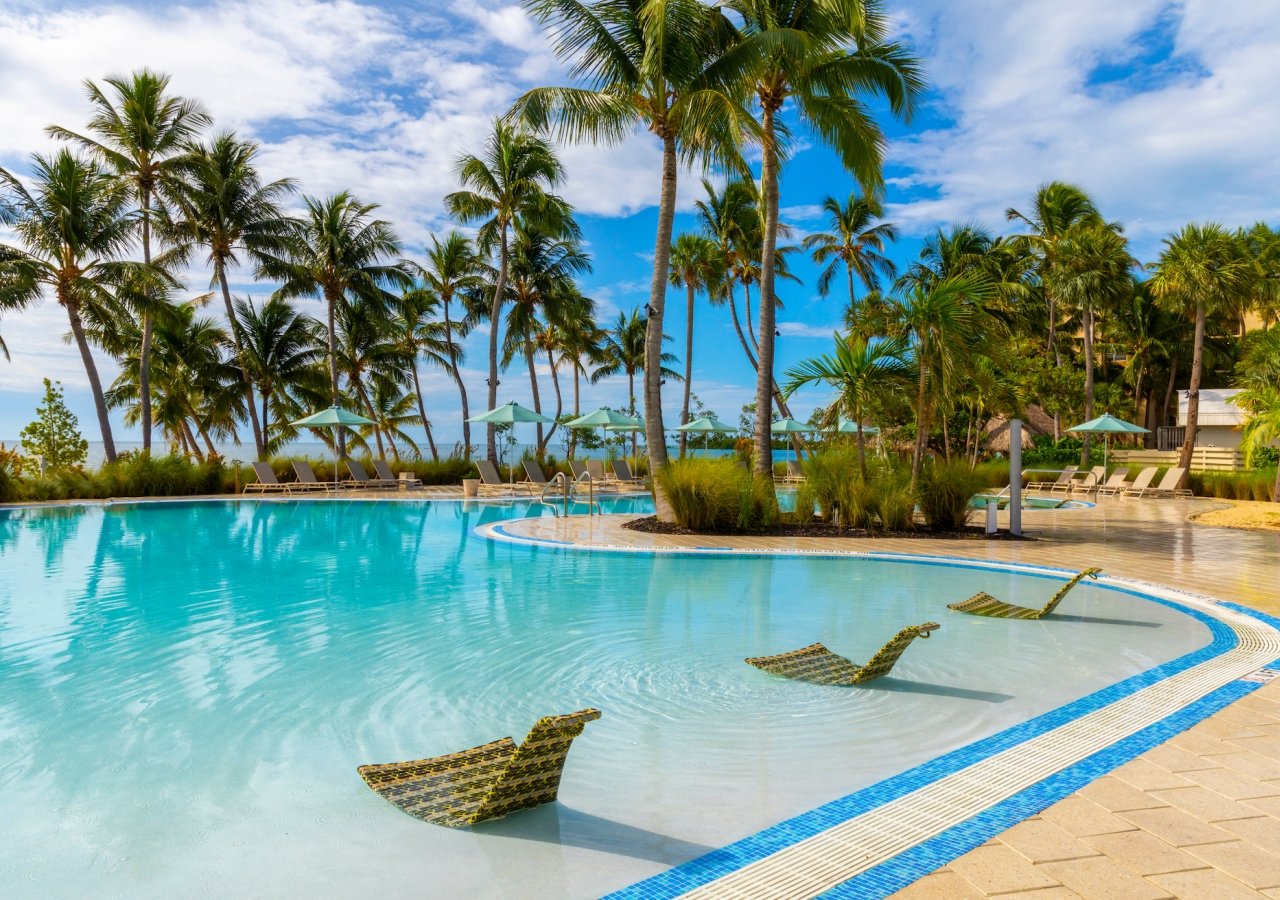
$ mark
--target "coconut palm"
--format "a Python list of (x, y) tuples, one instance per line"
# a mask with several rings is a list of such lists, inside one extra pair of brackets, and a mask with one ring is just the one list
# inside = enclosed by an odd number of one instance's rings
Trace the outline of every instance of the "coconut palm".
[(456, 371), (462, 348), (450, 340), (450, 330), (447, 323), (437, 320), (436, 316), (442, 305), (439, 295), (430, 289), (418, 288), (404, 293), (397, 302), (391, 324), (393, 331), (397, 334), (401, 352), (408, 361), (412, 379), (413, 395), (433, 460), (440, 460), (430, 421), (427, 416), (418, 363), (420, 358), (424, 358), (431, 364), (452, 373)]
[[(1055, 295), (1059, 301), (1080, 312), (1085, 374), (1084, 419), (1094, 419), (1095, 370), (1095, 324), (1097, 312), (1115, 310), (1130, 299), (1134, 290), (1132, 271), (1139, 263), (1128, 253), (1127, 240), (1117, 227), (1097, 221), (1080, 223), (1067, 231), (1057, 249), (1059, 270), (1055, 277)], [(1086, 434), (1082, 443), (1081, 466), (1088, 465), (1091, 435)]]
[[(715, 8), (699, 0), (595, 0), (526, 0), (526, 7), (551, 30), (556, 54), (570, 64), (570, 74), (585, 81), (585, 87), (541, 87), (523, 95), (512, 111), (537, 127), (551, 126), (560, 138), (610, 144), (626, 139), (641, 125), (662, 144), (662, 163), (654, 257), (648, 305), (646, 352), (650, 358), (644, 381), (646, 434), (652, 467), (660, 468), (667, 463), (661, 399), (661, 365), (666, 287), (673, 230), (679, 160), (740, 167), (739, 149), (756, 128), (740, 101), (741, 87), (731, 83), (735, 65), (723, 56), (730, 33)], [(656, 497), (658, 516), (670, 519), (671, 511), (660, 488)]]
[(755, 190), (749, 182), (738, 180), (729, 181), (719, 193), (708, 179), (703, 179), (704, 198), (696, 201), (695, 206), (702, 228), (716, 245), (718, 253), (724, 264), (723, 280), (711, 294), (712, 303), (716, 305), (727, 303), (736, 333), (753, 371), (757, 370), (757, 362), (740, 322), (735, 297), (737, 256), (748, 252), (749, 244), (746, 237), (758, 219)]
[(402, 390), (394, 381), (387, 379), (376, 379), (371, 383), (370, 396), (374, 426), (365, 426), (366, 429), (375, 429), (386, 437), (388, 446), (396, 461), (402, 460), (396, 440), (406, 444), (416, 458), (421, 456), (419, 447), (404, 429), (420, 421), (420, 409), (415, 409), (415, 399), (413, 393)]
[[(163, 195), (188, 149), (187, 144), (213, 121), (198, 102), (167, 93), (170, 77), (142, 68), (126, 78), (115, 76), (104, 79), (105, 89), (88, 79), (83, 84), (93, 110), (86, 136), (56, 125), (46, 129), (52, 136), (78, 144), (129, 183), (136, 194), (141, 214), (141, 238), (144, 262), (152, 263), (152, 199), (158, 194)], [(140, 311), (142, 324), (139, 372), (143, 452), (150, 452), (151, 440), (150, 352), (155, 304), (144, 292)]]
[(832, 421), (826, 423), (829, 428), (838, 428), (840, 413), (845, 414), (856, 423), (856, 438), (862, 478), (867, 478), (863, 424), (869, 409), (875, 404), (903, 391), (909, 378), (908, 347), (906, 340), (900, 337), (871, 343), (859, 336), (845, 336), (835, 333), (835, 354), (818, 356), (804, 361), (787, 372), (784, 393), (789, 396), (802, 387), (816, 383), (823, 383), (839, 392), (838, 401), (827, 408)]
[(293, 225), (279, 207), (295, 190), (293, 181), (285, 178), (263, 184), (254, 163), (259, 147), (255, 142), (239, 140), (233, 133), (220, 133), (205, 145), (192, 147), (182, 163), (181, 178), (170, 193), (175, 210), (169, 233), (172, 240), (186, 246), (205, 250), (212, 269), (212, 283), (220, 290), (242, 376), (244, 398), (259, 460), (265, 458), (267, 438), (256, 411), (248, 363), (244, 357), (244, 342), (229, 286), (228, 269), (246, 262), (259, 273), (285, 252)]
[[(562, 305), (577, 300), (580, 295), (574, 280), (576, 276), (591, 272), (590, 260), (575, 238), (558, 239), (529, 223), (522, 223), (516, 232), (513, 246), (508, 294), (509, 309), (502, 358), (504, 369), (519, 354), (526, 360), (535, 411), (541, 413), (541, 399), (535, 363), (539, 335), (547, 324), (558, 324)], [(536, 451), (540, 459), (546, 447), (543, 425), (538, 423)]]
[(896, 267), (884, 254), (886, 244), (897, 239), (896, 225), (883, 221), (883, 207), (878, 199), (852, 192), (843, 205), (836, 197), (827, 196), (822, 205), (827, 215), (831, 231), (809, 234), (801, 243), (811, 254), (815, 263), (825, 266), (818, 278), (817, 285), (820, 296), (828, 296), (838, 268), (843, 265), (846, 273), (851, 317), (856, 320), (857, 300), (855, 292), (855, 280), (861, 283), (867, 292), (880, 290), (880, 277), (892, 279), (896, 276)]
[[(336, 320), (337, 331), (336, 362), (339, 371), (346, 379), (364, 414), (377, 422), (377, 410), (372, 400), (372, 389), (377, 382), (387, 382), (395, 387), (384, 386), (384, 397), (394, 393), (399, 397), (411, 379), (409, 373), (413, 365), (394, 323), (379, 300), (356, 295), (339, 305)], [(386, 449), (383, 439), (383, 429), (376, 425), (371, 428), (380, 458), (385, 458)]]
[(242, 331), (243, 347), (240, 355), (260, 399), (261, 407), (261, 425), (268, 453), (280, 444), (279, 438), (272, 438), (272, 425), (284, 421), (278, 406), (286, 386), (310, 381), (316, 389), (324, 382), (316, 383), (318, 368), (324, 359), (323, 327), (313, 319), (297, 312), (287, 300), (272, 296), (266, 302), (255, 306), (249, 298), (235, 300), (236, 318)]
[[(445, 196), (446, 203), (451, 213), (464, 223), (480, 222), (477, 239), (481, 247), (498, 254), (498, 266), (490, 309), (488, 405), (491, 409), (497, 406), (499, 351), (502, 306), (506, 299), (511, 254), (510, 239), (512, 229), (522, 222), (527, 222), (556, 237), (566, 237), (575, 233), (568, 205), (551, 191), (564, 179), (563, 167), (548, 142), (515, 125), (497, 121), (481, 155), (465, 154), (457, 162), (457, 173), (464, 189)], [(486, 451), (489, 461), (497, 462), (496, 428), (491, 422), (487, 427)]]
[[(601, 344), (602, 361), (591, 374), (591, 381), (595, 383), (605, 378), (625, 374), (628, 382), (628, 413), (634, 417), (636, 410), (635, 377), (644, 374), (648, 362), (647, 345), (647, 323), (638, 308), (632, 310), (629, 314), (620, 312), (612, 328), (605, 330)], [(677, 361), (675, 356), (667, 351), (662, 353), (659, 374), (661, 380), (680, 380), (680, 375), (668, 365)], [(664, 343), (671, 340), (670, 335), (663, 335)], [(636, 439), (633, 434), (633, 454)]]
[[(346, 324), (364, 329), (394, 304), (397, 296), (394, 289), (407, 289), (413, 284), (405, 264), (398, 260), (400, 242), (390, 222), (373, 217), (378, 205), (362, 203), (346, 191), (323, 198), (305, 197), (306, 215), (292, 223), (284, 255), (277, 255), (263, 262), (263, 273), (283, 281), (276, 295), (286, 299), (307, 296), (321, 297), (325, 304), (331, 403), (337, 405), (340, 399), (337, 315), (350, 312), (351, 303), (362, 303), (359, 315), (347, 315)], [(345, 453), (344, 432), (338, 431), (339, 453)], [(370, 407), (368, 396), (360, 396), (362, 406)]]
[(798, 3), (793, 0), (723, 0), (722, 5), (742, 18), (742, 44), (738, 55), (751, 61), (742, 80), (759, 104), (762, 158), (760, 176), (764, 225), (760, 287), (760, 348), (756, 390), (755, 465), (758, 476), (772, 479), (771, 435), (776, 301), (775, 260), (778, 237), (779, 179), (790, 133), (781, 118), (789, 100), (795, 116), (831, 147), (865, 192), (875, 194), (881, 189), (885, 138), (862, 99), (869, 96), (883, 99), (894, 116), (908, 118), (924, 85), (916, 62), (899, 44), (886, 40), (890, 22), (878, 6), (855, 0)]
[(1188, 394), (1186, 434), (1178, 465), (1184, 468), (1190, 467), (1198, 425), (1199, 395), (1204, 365), (1206, 319), (1209, 314), (1220, 315), (1235, 312), (1254, 288), (1254, 267), (1237, 236), (1218, 223), (1189, 224), (1176, 234), (1166, 239), (1159, 260), (1152, 264), (1151, 290), (1157, 302), (1170, 311), (1194, 316), (1195, 330)]
[[(701, 234), (685, 233), (679, 236), (671, 247), (670, 264), (670, 283), (676, 287), (684, 287), (686, 291), (686, 316), (685, 367), (681, 425), (690, 422), (690, 399), (692, 372), (694, 322), (696, 294), (700, 291), (710, 292), (724, 280), (724, 261), (713, 239)], [(680, 455), (683, 459), (686, 452), (687, 432), (680, 432)]]
[(123, 283), (162, 282), (153, 266), (122, 261), (136, 234), (139, 219), (130, 212), (131, 188), (98, 163), (81, 159), (65, 149), (50, 157), (33, 156), (33, 187), (29, 190), (18, 178), (0, 167), (0, 223), (11, 226), (22, 247), (0, 245), (0, 308), (21, 308), (36, 302), (47, 290), (64, 309), (89, 382), (101, 430), (106, 460), (114, 463), (116, 454), (104, 392), (86, 335), (84, 319), (107, 318), (106, 309), (117, 302), (112, 291)]
[(442, 241), (432, 234), (431, 244), (426, 251), (426, 263), (420, 270), (420, 275), (428, 288), (439, 298), (444, 330), (444, 345), (449, 355), (448, 371), (458, 388), (461, 406), (464, 454), (468, 460), (471, 454), (470, 413), (466, 386), (460, 371), (462, 348), (458, 340), (466, 336), (467, 326), (465, 318), (461, 327), (452, 318), (451, 303), (467, 292), (477, 293), (486, 286), (487, 267), (470, 239), (457, 230), (450, 230)]
[(909, 341), (917, 372), (916, 425), (917, 430), (912, 467), (913, 482), (919, 478), (928, 441), (931, 410), (958, 380), (963, 365), (994, 321), (983, 311), (983, 305), (995, 295), (995, 290), (988, 277), (978, 274), (949, 276), (930, 289), (917, 286), (897, 301), (897, 309), (901, 334)]

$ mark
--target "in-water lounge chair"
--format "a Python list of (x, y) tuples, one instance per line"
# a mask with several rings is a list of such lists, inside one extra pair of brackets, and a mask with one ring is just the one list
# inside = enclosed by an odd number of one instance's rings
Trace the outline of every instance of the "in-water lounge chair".
[(772, 674), (819, 684), (848, 686), (865, 683), (888, 674), (906, 649), (917, 637), (928, 638), (931, 632), (941, 627), (936, 623), (929, 622), (904, 628), (878, 650), (865, 665), (860, 665), (830, 651), (820, 642), (797, 650), (772, 656), (745, 659), (747, 663)]
[(367, 489), (393, 488), (397, 486), (396, 479), (371, 478), (360, 462), (348, 459), (345, 464), (356, 487)]
[(1145, 493), (1140, 493), (1139, 496), (1173, 497), (1189, 497), (1194, 496), (1192, 490), (1177, 487), (1186, 474), (1186, 469), (1181, 467), (1173, 467), (1168, 469), (1157, 486), (1147, 489)]
[(254, 492), (290, 492), (294, 486), (293, 484), (280, 482), (271, 466), (267, 462), (256, 461), (251, 463), (257, 479), (255, 483), (246, 484), (243, 489), (243, 493)]
[(601, 717), (601, 711), (590, 707), (572, 714), (542, 717), (519, 747), (510, 737), (454, 754), (405, 762), (360, 766), (357, 771), (369, 787), (402, 810), (422, 820), (442, 826), (461, 828), (556, 800), (565, 761), (573, 740), (582, 733), (587, 723)]
[(1150, 490), (1150, 486), (1157, 471), (1157, 467), (1146, 467), (1141, 470), (1131, 485), (1124, 489), (1123, 496), (1136, 496), (1141, 497), (1145, 493)]
[(949, 604), (947, 608), (960, 612), (991, 617), (1015, 619), (1039, 619), (1052, 613), (1073, 587), (1086, 577), (1095, 578), (1102, 570), (1098, 568), (1087, 568), (1073, 577), (1057, 591), (1045, 606), (1038, 610), (1003, 602), (984, 592), (980, 592), (967, 600), (953, 604)]
[(1079, 467), (1072, 465), (1062, 470), (1056, 481), (1040, 481), (1030, 482), (1025, 485), (1025, 490), (1048, 490), (1052, 491), (1059, 486), (1065, 486), (1069, 490), (1069, 486)]
[(385, 482), (389, 482), (398, 486), (402, 484), (410, 488), (422, 488), (422, 482), (417, 476), (410, 472), (404, 471), (397, 475), (385, 460), (374, 460), (373, 465), (378, 478)]

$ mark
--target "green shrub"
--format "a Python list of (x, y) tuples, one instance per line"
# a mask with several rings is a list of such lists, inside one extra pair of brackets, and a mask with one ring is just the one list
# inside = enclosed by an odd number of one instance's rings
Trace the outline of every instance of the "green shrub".
[(687, 458), (672, 462), (658, 473), (658, 481), (668, 496), (678, 525), (696, 531), (726, 531), (755, 529), (773, 524), (778, 520), (776, 497), (767, 482), (759, 481), (731, 460)]
[(856, 450), (842, 447), (834, 447), (809, 456), (803, 464), (806, 492), (828, 523), (846, 527), (866, 529), (873, 526), (874, 510), (871, 505), (870, 491), (861, 479)]
[(871, 480), (871, 505), (880, 522), (881, 527), (887, 531), (910, 531), (915, 525), (914, 516), (916, 504), (916, 497), (911, 485), (909, 473), (885, 470)]
[(977, 474), (963, 460), (935, 460), (923, 470), (919, 483), (919, 503), (921, 512), (927, 526), (936, 531), (957, 531), (963, 529), (974, 511), (970, 504), (971, 498), (984, 487), (982, 476)]
[(1271, 501), (1276, 475), (1275, 469), (1243, 472), (1190, 472), (1188, 476), (1188, 486), (1198, 496), (1217, 499)]

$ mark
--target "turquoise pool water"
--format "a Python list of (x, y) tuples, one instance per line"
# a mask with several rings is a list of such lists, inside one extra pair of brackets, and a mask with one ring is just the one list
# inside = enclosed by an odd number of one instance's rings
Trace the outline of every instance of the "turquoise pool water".
[[(302, 897), (437, 896), (590, 897), (617, 888), (1206, 644), (1208, 629), (1175, 609), (1093, 585), (1080, 586), (1051, 621), (1011, 623), (949, 613), (944, 605), (981, 589), (1016, 602), (1039, 605), (1055, 588), (1053, 581), (1020, 574), (902, 562), (822, 558), (645, 556), (536, 549), (487, 541), (472, 533), (479, 524), (530, 514), (525, 503), (267, 501), (0, 510), (0, 894), (9, 897)], [(571, 751), (559, 804), (460, 833), (407, 817), (363, 786), (355, 766), (447, 753), (510, 734), (520, 739), (538, 716), (591, 705), (604, 710)], [(899, 627), (932, 619), (944, 627), (909, 650), (891, 678), (857, 689), (820, 687), (769, 677), (741, 661), (818, 641), (862, 661)], [(646, 512), (647, 500), (623, 500), (624, 511)]]

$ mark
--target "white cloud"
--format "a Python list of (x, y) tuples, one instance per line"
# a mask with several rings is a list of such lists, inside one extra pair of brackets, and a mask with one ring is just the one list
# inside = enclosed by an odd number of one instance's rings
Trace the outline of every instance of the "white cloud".
[(793, 337), (831, 340), (834, 332), (840, 330), (841, 326), (837, 324), (814, 325), (807, 323), (792, 321), (779, 321), (776, 326), (782, 337)]
[[(912, 170), (895, 184), (923, 188), (924, 199), (890, 205), (889, 217), (917, 233), (946, 222), (973, 220), (1000, 227), (1005, 206), (1024, 204), (1040, 182), (1056, 179), (1072, 181), (1090, 191), (1108, 216), (1125, 222), (1140, 251), (1150, 253), (1163, 235), (1190, 220), (1220, 219), (1232, 225), (1280, 215), (1280, 163), (1272, 150), (1280, 140), (1280, 58), (1273, 50), (1280, 41), (1280, 19), (1247, 2), (1137, 0), (1124, 4), (1093, 0), (1068, 5), (1041, 0), (1013, 5), (993, 2), (957, 4), (918, 0), (903, 27), (928, 61), (929, 76), (945, 100), (935, 108), (955, 125), (914, 134), (891, 147), (891, 162)], [(1153, 69), (1134, 54), (1155, 28), (1172, 40), (1172, 62)], [(1128, 64), (1131, 70), (1105, 86), (1089, 82), (1098, 65)]]

